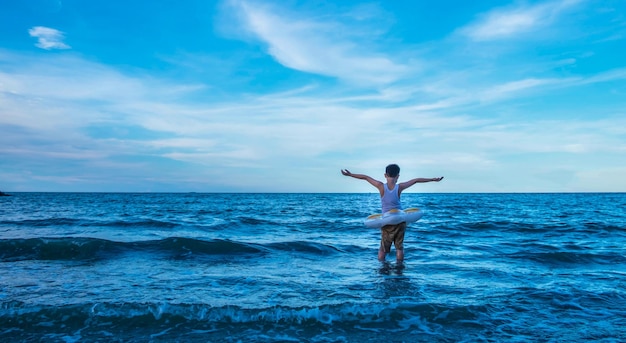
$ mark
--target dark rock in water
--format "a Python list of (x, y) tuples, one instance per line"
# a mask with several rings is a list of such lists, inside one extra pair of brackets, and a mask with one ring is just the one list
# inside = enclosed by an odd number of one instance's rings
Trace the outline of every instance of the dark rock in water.
[(5, 193), (1, 191), (0, 192), (0, 196), (10, 196), (10, 194)]

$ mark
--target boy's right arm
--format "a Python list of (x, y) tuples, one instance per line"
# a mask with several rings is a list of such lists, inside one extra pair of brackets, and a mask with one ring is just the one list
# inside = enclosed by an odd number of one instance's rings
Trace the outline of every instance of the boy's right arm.
[(435, 182), (439, 182), (444, 178), (442, 177), (438, 177), (436, 178), (415, 178), (405, 182), (399, 184), (400, 190), (400, 192), (407, 188), (408, 188), (417, 183)]
[(381, 195), (384, 194), (383, 182), (376, 180), (369, 176), (362, 174), (354, 174), (350, 172), (350, 171), (346, 169), (342, 169), (341, 171), (343, 175), (347, 176), (368, 181), (368, 182), (378, 189)]

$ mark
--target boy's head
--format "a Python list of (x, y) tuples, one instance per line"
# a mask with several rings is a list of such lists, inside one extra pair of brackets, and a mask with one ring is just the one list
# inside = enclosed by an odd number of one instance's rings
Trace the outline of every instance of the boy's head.
[(392, 177), (396, 177), (398, 176), (400, 171), (400, 167), (396, 164), (391, 164), (387, 166), (385, 171), (387, 176)]

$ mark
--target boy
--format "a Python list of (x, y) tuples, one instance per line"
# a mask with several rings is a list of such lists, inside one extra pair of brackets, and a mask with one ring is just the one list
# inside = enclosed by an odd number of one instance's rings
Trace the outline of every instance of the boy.
[[(362, 174), (354, 174), (346, 169), (340, 171), (343, 175), (365, 180), (378, 189), (381, 197), (382, 212), (383, 214), (393, 209), (401, 209), (400, 200), (401, 192), (406, 189), (417, 183), (434, 182), (440, 182), (444, 177), (432, 178), (415, 178), (399, 184), (397, 182), (399, 177), (400, 167), (395, 164), (391, 164), (386, 167), (385, 176), (387, 183), (385, 184), (366, 175)], [(383, 262), (386, 256), (390, 251), (392, 242), (396, 250), (396, 257), (397, 263), (401, 263), (404, 259), (404, 254), (403, 243), (406, 226), (406, 222), (395, 225), (386, 225), (381, 228), (381, 242), (378, 254), (378, 259)]]

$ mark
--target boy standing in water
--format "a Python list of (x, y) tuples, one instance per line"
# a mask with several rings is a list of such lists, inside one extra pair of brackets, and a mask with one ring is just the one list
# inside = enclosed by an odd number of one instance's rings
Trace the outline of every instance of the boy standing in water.
[[(393, 209), (401, 210), (400, 198), (401, 192), (406, 189), (417, 183), (434, 182), (440, 182), (444, 177), (432, 178), (415, 178), (402, 183), (397, 183), (399, 177), (400, 167), (395, 164), (391, 164), (386, 167), (385, 174), (386, 182), (385, 184), (366, 175), (362, 174), (354, 174), (346, 169), (340, 171), (343, 175), (365, 180), (378, 189), (381, 197), (382, 212), (383, 214)], [(392, 242), (396, 250), (396, 259), (398, 263), (404, 261), (404, 254), (403, 243), (406, 226), (406, 222), (394, 225), (386, 225), (381, 228), (381, 242), (378, 254), (378, 259), (383, 262), (386, 256), (390, 251)]]

